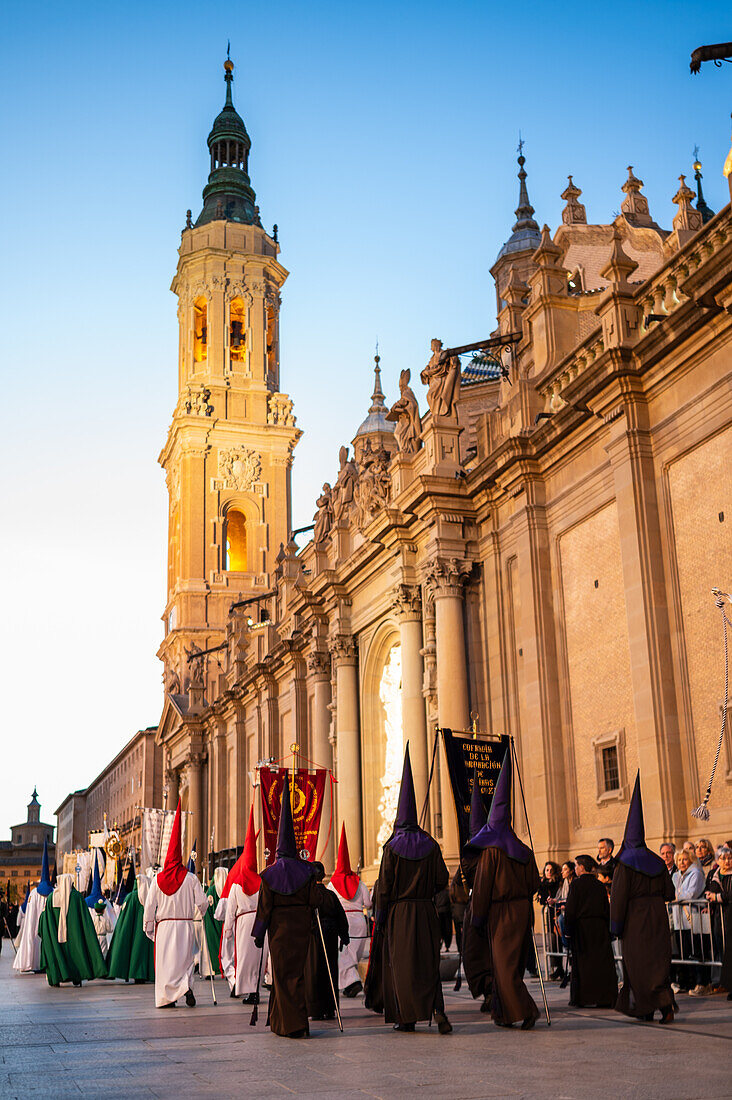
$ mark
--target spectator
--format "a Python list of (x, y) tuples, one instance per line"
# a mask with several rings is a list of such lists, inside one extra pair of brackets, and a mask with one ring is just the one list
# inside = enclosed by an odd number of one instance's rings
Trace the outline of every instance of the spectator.
[(675, 930), (676, 950), (679, 956), (688, 961), (674, 965), (675, 981), (671, 984), (674, 992), (692, 992), (698, 996), (704, 991), (703, 970), (692, 961), (699, 957), (694, 931), (700, 922), (693, 905), (677, 904), (683, 902), (690, 902), (703, 896), (705, 879), (702, 869), (695, 856), (693, 845), (691, 850), (685, 846), (677, 855), (677, 870), (672, 877), (677, 901), (673, 906), (673, 926)]
[(596, 873), (598, 880), (605, 888), (609, 899), (611, 891), (613, 872), (611, 867), (608, 865), (602, 867), (596, 864)]
[(690, 840), (686, 840), (682, 846), (682, 850), (689, 851), (691, 855), (692, 863), (696, 858), (696, 845), (694, 841)]
[(659, 852), (672, 878), (676, 870), (675, 858), (676, 854), (675, 846), (670, 842), (665, 842), (660, 845)]
[(701, 838), (696, 842), (695, 849), (695, 854), (704, 872), (705, 876), (709, 876), (717, 867), (714, 856), (714, 850), (711, 841), (706, 838)]
[[(555, 906), (556, 918), (556, 926), (564, 951), (568, 957), (569, 946), (565, 931), (565, 925), (564, 910), (570, 887), (576, 877), (575, 870), (575, 865), (572, 860), (568, 860), (561, 865), (562, 882), (560, 888), (551, 903)], [(569, 973), (562, 967), (561, 988), (565, 988), (569, 981)]]
[(598, 842), (597, 862), (600, 867), (607, 867), (611, 878), (617, 861), (613, 856), (614, 848), (614, 841), (610, 838), (601, 838)]
[(564, 915), (566, 931), (571, 944), (572, 960), (571, 967), (570, 1006), (594, 1005), (609, 1008), (615, 1004), (618, 990), (617, 977), (610, 936), (610, 908), (606, 891), (595, 877), (596, 863), (589, 855), (578, 855), (575, 860), (576, 876), (570, 886)]
[(727, 991), (727, 999), (732, 1001), (732, 846), (728, 843), (721, 846), (717, 851), (718, 866), (707, 883), (706, 899), (716, 904), (711, 905), (712, 929), (716, 953), (722, 954), (722, 969), (719, 989)]
[(558, 961), (549, 975), (549, 980), (555, 981), (560, 980), (564, 975), (564, 969), (559, 955), (560, 949), (559, 940), (552, 917), (552, 908), (547, 908), (549, 904), (556, 896), (562, 884), (561, 870), (559, 865), (552, 861), (547, 861), (544, 866), (537, 897), (539, 902), (544, 909), (544, 919), (548, 937), (547, 954)]

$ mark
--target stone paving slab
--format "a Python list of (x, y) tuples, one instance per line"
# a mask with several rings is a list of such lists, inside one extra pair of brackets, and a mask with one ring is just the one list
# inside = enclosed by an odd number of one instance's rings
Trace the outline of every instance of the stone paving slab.
[[(445, 985), (447, 1009), (456, 1031), (447, 1038), (421, 1024), (414, 1035), (397, 1034), (364, 1009), (361, 999), (343, 1003), (345, 1036), (332, 1023), (314, 1024), (311, 1040), (294, 1042), (274, 1037), (265, 1026), (266, 1005), (256, 1028), (249, 1027), (250, 1010), (228, 997), (222, 981), (217, 982), (219, 1005), (214, 1009), (204, 983), (197, 983), (197, 1009), (155, 1010), (152, 987), (97, 981), (80, 988), (51, 989), (42, 975), (13, 976), (5, 952), (0, 958), (0, 1098), (97, 1096), (109, 1100), (145, 1097), (173, 1100), (199, 1097), (313, 1098), (355, 1100), (486, 1100), (495, 1096), (555, 1100), (730, 1100), (728, 1059), (732, 1051), (732, 1005), (723, 998), (680, 998), (682, 1013), (672, 1027), (633, 1022), (610, 1011), (568, 1009), (568, 993), (550, 984), (548, 992), (553, 1018), (551, 1030), (541, 1021), (531, 1033), (496, 1029), (463, 989), (458, 994)], [(538, 982), (529, 985), (539, 1003)]]

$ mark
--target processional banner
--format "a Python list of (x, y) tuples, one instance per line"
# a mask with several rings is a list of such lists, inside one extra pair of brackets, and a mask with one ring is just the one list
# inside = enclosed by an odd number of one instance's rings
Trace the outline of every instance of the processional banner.
[(468, 734), (455, 733), (448, 729), (441, 729), (451, 785), (458, 821), (461, 849), (469, 839), (469, 825), (473, 778), (477, 770), (479, 786), (486, 810), (489, 813), (494, 792), (506, 751), (509, 751), (509, 737), (505, 735), (488, 740)]
[[(142, 808), (141, 870), (145, 871), (149, 867), (157, 868), (162, 866), (166, 855), (175, 816), (175, 810), (165, 810), (157, 808)], [(189, 811), (182, 811), (182, 837), (186, 836), (186, 821)]]
[(313, 773), (306, 769), (295, 769), (291, 774), (288, 769), (271, 768), (264, 766), (259, 769), (262, 800), (262, 820), (264, 836), (266, 866), (274, 863), (283, 787), (287, 776), (289, 783), (294, 829), (297, 847), (302, 858), (313, 861), (316, 857), (316, 849), (323, 804), (327, 769), (316, 769)]

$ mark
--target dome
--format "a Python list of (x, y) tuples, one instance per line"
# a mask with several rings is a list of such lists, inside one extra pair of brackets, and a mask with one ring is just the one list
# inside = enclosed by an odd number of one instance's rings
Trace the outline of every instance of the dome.
[(383, 433), (394, 434), (396, 424), (386, 420), (387, 409), (385, 404), (384, 397), (380, 382), (380, 357), (377, 353), (375, 357), (375, 365), (374, 369), (375, 381), (372, 402), (366, 418), (359, 427), (356, 433), (356, 438), (376, 433)]

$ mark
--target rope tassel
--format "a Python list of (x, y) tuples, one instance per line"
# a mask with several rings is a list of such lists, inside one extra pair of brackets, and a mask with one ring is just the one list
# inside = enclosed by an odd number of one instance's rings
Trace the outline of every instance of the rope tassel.
[(720, 755), (725, 734), (729, 692), (729, 661), (727, 627), (732, 627), (732, 623), (727, 617), (725, 610), (725, 602), (732, 603), (732, 596), (714, 587), (712, 593), (717, 607), (721, 612), (722, 620), (724, 651), (724, 699), (722, 707), (722, 713), (720, 735), (707, 789), (702, 804), (692, 811), (692, 817), (702, 821), (709, 821), (710, 815), (707, 806), (711, 796), (713, 782)]

